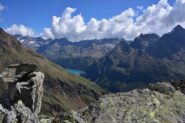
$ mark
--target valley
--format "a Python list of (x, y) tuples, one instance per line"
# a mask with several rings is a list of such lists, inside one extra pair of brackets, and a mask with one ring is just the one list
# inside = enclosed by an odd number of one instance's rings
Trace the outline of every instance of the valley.
[[(148, 84), (156, 82), (164, 81), (181, 80), (185, 79), (184, 63), (184, 59), (185, 59), (183, 54), (185, 50), (184, 44), (185, 34), (185, 29), (178, 24), (172, 31), (160, 37), (156, 34), (142, 34), (134, 39), (133, 41), (129, 41), (122, 39), (112, 39), (94, 40), (75, 42), (71, 42), (66, 39), (59, 39), (47, 41), (38, 47), (36, 51), (49, 59), (59, 65), (68, 69), (73, 69), (67, 71), (73, 74), (86, 73), (81, 75), (93, 81), (100, 86), (105, 89), (112, 92), (128, 91), (137, 88), (142, 88), (147, 86)], [(29, 42), (31, 40), (25, 40), (25, 42)], [(27, 45), (30, 49), (32, 46)], [(30, 39), (29, 37), (24, 39)]]

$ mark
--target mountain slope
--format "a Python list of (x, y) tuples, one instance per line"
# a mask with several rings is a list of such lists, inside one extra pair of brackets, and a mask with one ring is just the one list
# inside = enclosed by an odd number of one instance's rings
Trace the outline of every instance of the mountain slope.
[(23, 48), (21, 44), (13, 37), (8, 34), (1, 29), (0, 30), (0, 71), (1, 71), (7, 66), (11, 64), (18, 63), (33, 63), (37, 65), (39, 70), (41, 70), (45, 75), (44, 88), (44, 92), (43, 103), (42, 112), (50, 114), (55, 112), (59, 112), (62, 110), (77, 109), (82, 107), (93, 101), (94, 101), (101, 95), (103, 91), (101, 88), (87, 80), (81, 77), (73, 75), (68, 74), (64, 69), (53, 63), (41, 56), (31, 50)]
[(42, 54), (49, 59), (62, 66), (66, 68), (77, 69), (83, 70), (96, 61), (102, 57), (107, 53), (113, 49), (116, 44), (120, 42), (120, 39), (109, 39), (95, 40), (91, 40), (76, 42), (71, 42), (66, 39), (56, 39), (47, 44), (40, 47), (37, 51), (41, 54)]
[(148, 83), (160, 81), (185, 80), (185, 29), (179, 26), (175, 27), (170, 33), (168, 33), (161, 37), (156, 36), (155, 34), (146, 35), (142, 35), (137, 38), (130, 44), (126, 42), (120, 42), (112, 51), (99, 61), (87, 69), (87, 77), (95, 81), (100, 85), (105, 88), (114, 92), (133, 89), (133, 88), (142, 87), (148, 85)]

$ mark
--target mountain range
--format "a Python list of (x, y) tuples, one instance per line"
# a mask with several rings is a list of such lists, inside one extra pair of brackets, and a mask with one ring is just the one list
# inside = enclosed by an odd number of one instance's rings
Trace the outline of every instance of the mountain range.
[(162, 81), (185, 80), (185, 29), (178, 25), (170, 32), (160, 37), (155, 34), (144, 34), (146, 35), (141, 34), (139, 37), (135, 38), (133, 42), (129, 43), (125, 41), (120, 42), (112, 51), (107, 54), (102, 58), (89, 67), (86, 72), (86, 77), (89, 78), (108, 90), (115, 92), (128, 90), (140, 87), (144, 87), (150, 83)]
[[(85, 77), (95, 82), (103, 88), (113, 92), (125, 91), (130, 90), (136, 88), (142, 88), (146, 86), (150, 83), (161, 81), (166, 81), (181, 80), (185, 79), (185, 54), (184, 56), (185, 48), (185, 29), (178, 24), (172, 31), (161, 36), (159, 36), (156, 34), (142, 34), (134, 39), (133, 41), (129, 41), (122, 39), (110, 39), (94, 40), (75, 42), (71, 42), (66, 39), (59, 39), (43, 41), (46, 43), (41, 43), (35, 50), (49, 59), (63, 67), (68, 68), (82, 70), (86, 72)], [(29, 44), (27, 47), (31, 47)], [(38, 42), (43, 42), (42, 40)]]
[(20, 43), (21, 42), (22, 45), (27, 48), (34, 50), (38, 50), (38, 48), (49, 43), (51, 40), (46, 40), (40, 37), (34, 37), (24, 36), (18, 35), (14, 35), (17, 39)]
[(122, 40), (118, 39), (109, 39), (95, 40), (91, 40), (76, 42), (71, 42), (66, 39), (57, 39), (53, 41), (52, 41), (49, 43), (40, 47), (37, 51), (39, 53), (58, 64), (66, 68), (82, 70), (84, 70), (93, 63), (98, 60), (114, 48), (116, 44), (120, 42)]
[(92, 40), (88, 40), (77, 42), (71, 42), (65, 38), (52, 40), (45, 40), (39, 37), (25, 37), (18, 35), (16, 35), (16, 38), (26, 47), (34, 50), (46, 57), (50, 60), (62, 66), (63, 67), (73, 69), (84, 70), (93, 63), (98, 60), (114, 48), (116, 44), (117, 44), (122, 40), (120, 39), (112, 39)]

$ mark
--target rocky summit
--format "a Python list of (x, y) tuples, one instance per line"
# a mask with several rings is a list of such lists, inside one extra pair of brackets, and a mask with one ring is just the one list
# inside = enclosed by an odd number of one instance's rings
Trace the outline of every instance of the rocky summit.
[(64, 115), (63, 120), (62, 122), (81, 123), (184, 123), (185, 121), (185, 96), (181, 90), (183, 90), (184, 81), (180, 81), (171, 84), (166, 82), (154, 84), (150, 85), (149, 88), (143, 89), (138, 89), (123, 93), (111, 94), (106, 95), (100, 98), (98, 102), (90, 106), (89, 108), (76, 112), (73, 111), (69, 113)]
[(0, 122), (3, 123), (39, 123), (39, 115), (41, 108), (43, 93), (43, 88), (44, 74), (41, 72), (35, 71), (37, 67), (33, 64), (13, 64), (5, 69), (0, 75), (0, 81), (1, 87), (4, 87), (0, 90), (2, 91), (0, 97)]

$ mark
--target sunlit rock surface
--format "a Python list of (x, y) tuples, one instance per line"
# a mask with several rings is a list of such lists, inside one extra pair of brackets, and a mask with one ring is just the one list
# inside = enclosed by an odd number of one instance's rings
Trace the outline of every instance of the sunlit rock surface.
[(150, 85), (150, 87), (145, 89), (138, 89), (128, 92), (124, 93), (110, 94), (106, 95), (99, 99), (97, 103), (92, 105), (87, 109), (82, 110), (78, 112), (73, 111), (68, 114), (62, 115), (66, 117), (61, 120), (66, 122), (85, 123), (184, 123), (185, 121), (185, 97), (181, 90), (185, 90), (181, 87), (183, 86), (185, 82), (184, 81), (180, 81), (171, 84), (166, 82), (160, 83), (158, 83), (154, 85)]

